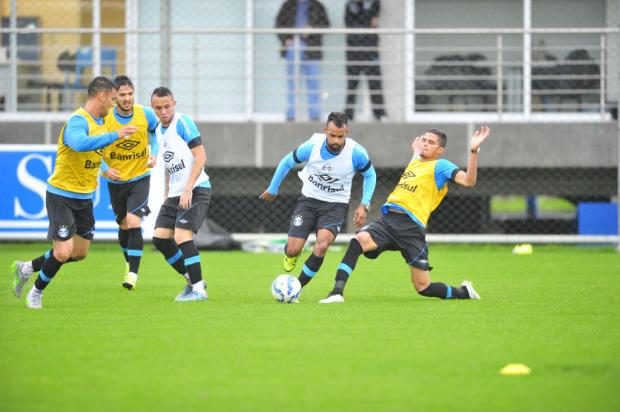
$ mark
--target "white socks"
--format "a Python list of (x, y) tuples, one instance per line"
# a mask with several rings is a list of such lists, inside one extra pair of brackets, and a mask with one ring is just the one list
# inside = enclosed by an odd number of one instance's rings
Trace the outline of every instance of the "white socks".
[(200, 293), (201, 295), (205, 295), (206, 293), (204, 283), (202, 280), (192, 285), (193, 292), (194, 291)]

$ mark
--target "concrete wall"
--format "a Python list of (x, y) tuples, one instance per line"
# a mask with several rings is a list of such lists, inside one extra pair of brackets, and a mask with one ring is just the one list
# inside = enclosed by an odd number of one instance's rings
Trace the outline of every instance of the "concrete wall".
[[(617, 123), (585, 123), (491, 124), (492, 136), (482, 149), (479, 162), (481, 167), (618, 167), (618, 127)], [(322, 126), (314, 123), (268, 123), (264, 124), (244, 123), (198, 123), (207, 147), (208, 165), (226, 167), (275, 167), (283, 156), (314, 133), (322, 131)], [(467, 161), (468, 134), (472, 127), (467, 123), (457, 124), (397, 124), (358, 123), (350, 125), (350, 135), (367, 149), (375, 165), (379, 167), (401, 167), (411, 158), (410, 144), (413, 138), (431, 127), (438, 127), (448, 133), (448, 146), (444, 157), (464, 167)], [(6, 122), (0, 128), (0, 143), (45, 143), (45, 122)], [(56, 142), (62, 123), (51, 123), (48, 127), (51, 132), (51, 142)]]

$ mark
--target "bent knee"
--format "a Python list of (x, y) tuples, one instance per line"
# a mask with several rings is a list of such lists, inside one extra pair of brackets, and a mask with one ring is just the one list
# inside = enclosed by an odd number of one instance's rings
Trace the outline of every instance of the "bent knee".
[(430, 285), (430, 281), (417, 281), (412, 279), (412, 283), (417, 293), (421, 294), (421, 292), (427, 289)]
[(71, 257), (73, 260), (80, 261), (85, 259), (87, 255), (87, 252), (83, 253), (80, 253), (72, 255)]

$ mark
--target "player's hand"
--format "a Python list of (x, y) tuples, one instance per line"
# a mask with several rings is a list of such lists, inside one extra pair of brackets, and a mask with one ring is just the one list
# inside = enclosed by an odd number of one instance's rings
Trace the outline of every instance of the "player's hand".
[(358, 227), (362, 227), (365, 223), (367, 218), (368, 212), (365, 206), (361, 205), (360, 204), (355, 211), (353, 222)]
[(277, 198), (277, 195), (273, 195), (268, 192), (269, 191), (265, 191), (258, 197), (261, 199), (263, 199), (267, 201), (272, 202)]
[(132, 125), (126, 125), (121, 128), (117, 131), (119, 138), (126, 138), (130, 136), (136, 132), (137, 131), (137, 127)]
[(416, 136), (418, 137), (415, 137), (411, 145), (414, 156), (419, 156), (422, 150), (422, 147), (421, 136)]
[(180, 197), (179, 203), (179, 207), (185, 209), (189, 209), (191, 205), (192, 201), (192, 190), (186, 190), (188, 189), (184, 190)]
[(107, 178), (111, 180), (115, 180), (115, 181), (120, 179), (120, 174), (117, 170), (113, 168), (109, 168), (104, 174)]
[(486, 126), (482, 126), (482, 127), (474, 132), (474, 134), (471, 139), (470, 146), (470, 150), (476, 150), (486, 141), (490, 134), (490, 128)]
[(149, 155), (149, 160), (146, 167), (151, 168), (155, 167), (155, 166), (157, 162), (157, 157), (153, 155)]

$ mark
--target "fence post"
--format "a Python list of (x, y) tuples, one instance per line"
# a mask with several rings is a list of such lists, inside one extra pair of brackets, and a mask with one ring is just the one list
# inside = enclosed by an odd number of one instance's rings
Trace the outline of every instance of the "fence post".
[[(7, 104), (7, 111), (12, 112), (17, 112), (17, 96), (18, 92), (17, 81), (17, 33), (13, 31), (10, 34), (10, 64), (11, 78), (10, 95)], [(10, 9), (11, 7), (10, 16), (10, 22), (9, 26), (14, 31), (17, 27), (17, 11), (16, 0), (11, 0)]]
[(497, 80), (497, 105), (498, 117), (501, 118), (503, 110), (503, 37), (501, 34), (497, 36), (497, 65), (496, 72)]

